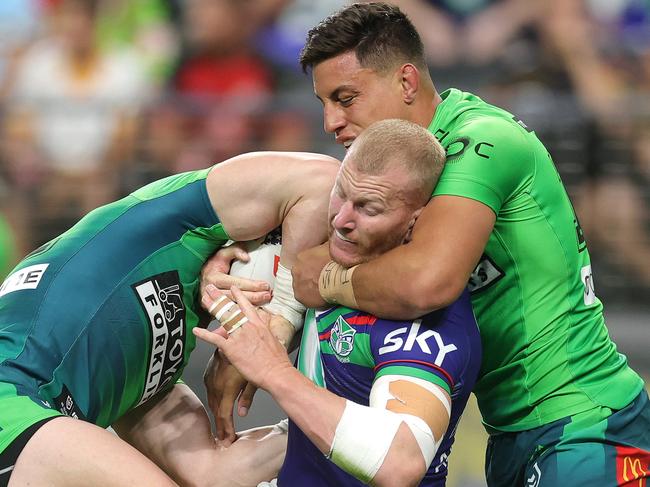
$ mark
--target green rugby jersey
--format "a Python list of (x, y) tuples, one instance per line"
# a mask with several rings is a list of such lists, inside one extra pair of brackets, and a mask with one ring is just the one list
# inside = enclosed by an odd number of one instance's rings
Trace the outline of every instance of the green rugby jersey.
[(482, 257), (469, 283), (484, 350), (482, 368), (475, 390), (484, 421), (489, 430), (516, 431), (530, 429), (597, 406), (619, 409), (630, 403), (643, 387), (642, 379), (627, 365), (626, 357), (618, 353), (605, 328), (601, 302), (595, 295), (589, 255), (584, 238), (570, 201), (550, 156), (535, 134), (510, 113), (486, 103), (472, 94), (451, 89), (444, 92), (429, 128), (447, 150), (447, 163), (433, 195), (462, 196), (482, 202), (496, 213), (496, 221)]
[[(29, 397), (37, 404), (103, 426), (109, 425), (126, 412), (178, 380), (196, 342), (190, 330), (198, 324), (197, 303), (200, 270), (206, 259), (229, 239), (209, 200), (205, 182), (209, 169), (172, 176), (153, 183), (120, 200), (92, 211), (71, 229), (23, 260), (0, 287), (0, 384), (2, 393)], [(6, 430), (8, 426), (0, 412), (0, 427)]]

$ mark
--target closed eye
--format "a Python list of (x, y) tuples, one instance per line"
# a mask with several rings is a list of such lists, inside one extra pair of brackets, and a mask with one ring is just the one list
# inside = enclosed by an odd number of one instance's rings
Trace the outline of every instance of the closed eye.
[(337, 101), (344, 107), (350, 106), (353, 101), (355, 97), (356, 96), (349, 96), (351, 97), (339, 98)]

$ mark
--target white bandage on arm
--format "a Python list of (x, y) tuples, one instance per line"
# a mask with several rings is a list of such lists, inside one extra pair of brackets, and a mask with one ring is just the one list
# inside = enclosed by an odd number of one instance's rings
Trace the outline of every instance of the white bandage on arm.
[[(391, 384), (402, 384), (401, 389), (406, 384), (421, 388), (432, 395), (428, 400), (441, 402), (448, 421), (451, 413), (451, 404), (440, 387), (428, 381), (415, 377), (396, 375), (385, 375), (376, 379), (373, 385), (370, 396), (370, 406), (378, 408), (388, 407), (390, 401), (397, 401), (400, 405), (408, 406), (409, 399), (395, 396), (400, 393), (395, 387), (391, 388)], [(416, 440), (423, 456), (427, 469), (431, 463), (442, 441), (444, 434), (436, 438), (426, 421), (418, 416), (408, 413), (393, 413), (400, 417), (408, 426)]]
[(343, 414), (337, 426), (328, 458), (340, 467), (364, 483), (368, 483), (372, 480), (383, 463), (402, 420), (400, 416), (388, 410), (362, 406), (348, 400)]
[(266, 310), (274, 314), (281, 316), (291, 323), (296, 330), (300, 330), (304, 322), (304, 314), (306, 309), (304, 305), (296, 300), (294, 296), (291, 271), (279, 263), (274, 285), (273, 297), (270, 303), (264, 306)]
[[(375, 379), (370, 396), (370, 408), (346, 400), (346, 407), (337, 427), (328, 458), (340, 467), (366, 484), (372, 480), (383, 463), (401, 423), (405, 423), (411, 431), (423, 456), (426, 468), (430, 466), (442, 441), (443, 435), (436, 439), (431, 429), (425, 420), (408, 411), (417, 411), (426, 418), (431, 411), (430, 407), (424, 407), (420, 401), (425, 401), (427, 406), (433, 401), (440, 401), (443, 406), (433, 410), (438, 414), (446, 415), (448, 420), (451, 410), (450, 402), (439, 387), (422, 379), (407, 376), (387, 375)], [(401, 408), (394, 408), (392, 401), (398, 402)], [(392, 408), (407, 412), (396, 412), (386, 408)]]

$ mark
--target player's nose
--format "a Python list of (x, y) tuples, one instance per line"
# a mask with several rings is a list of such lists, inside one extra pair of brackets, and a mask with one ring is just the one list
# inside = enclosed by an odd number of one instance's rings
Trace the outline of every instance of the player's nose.
[(324, 125), (324, 129), (326, 133), (336, 133), (346, 126), (345, 116), (343, 112), (344, 111), (332, 104), (327, 104), (323, 107)]
[(352, 202), (346, 201), (339, 208), (332, 221), (334, 228), (340, 231), (349, 232), (355, 228), (354, 214), (354, 210)]

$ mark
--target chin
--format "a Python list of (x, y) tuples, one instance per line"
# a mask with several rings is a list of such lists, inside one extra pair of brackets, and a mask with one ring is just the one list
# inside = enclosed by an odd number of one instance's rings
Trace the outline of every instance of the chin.
[(360, 256), (343, 251), (330, 243), (329, 247), (330, 257), (337, 263), (347, 268), (351, 267), (358, 264), (362, 262)]

